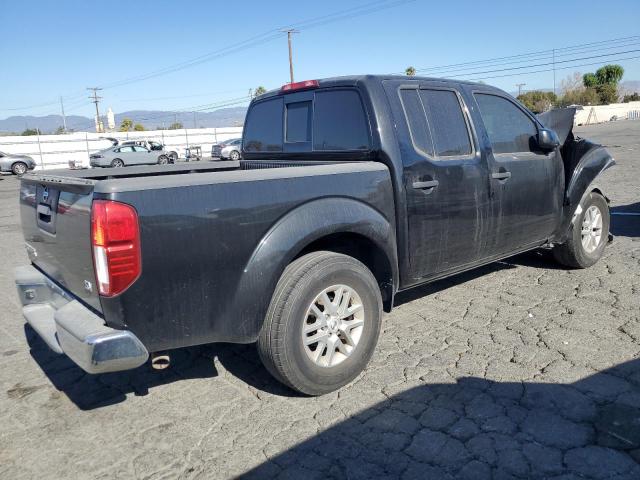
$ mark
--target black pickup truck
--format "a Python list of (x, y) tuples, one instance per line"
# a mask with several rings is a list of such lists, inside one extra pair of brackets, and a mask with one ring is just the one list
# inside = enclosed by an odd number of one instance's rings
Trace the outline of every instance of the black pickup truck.
[(170, 349), (214, 342), (256, 343), (266, 367), (277, 379), (311, 396), (332, 391), (354, 379), (370, 360), (381, 328), (382, 311), (391, 311), (397, 292), (532, 249), (550, 248), (559, 262), (571, 268), (589, 267), (601, 257), (609, 236), (609, 203), (597, 181), (600, 173), (615, 163), (603, 147), (572, 135), (573, 116), (552, 113), (541, 121), (506, 93), (487, 85), (427, 78), (388, 76), (355, 76), (289, 84), (253, 99), (247, 114), (240, 162), (220, 162), (195, 166), (169, 165), (115, 169), (37, 172), (22, 176), (20, 196), (21, 221), (31, 265), (16, 270), (16, 280), (25, 318), (54, 351), (64, 353), (90, 374), (131, 369)]

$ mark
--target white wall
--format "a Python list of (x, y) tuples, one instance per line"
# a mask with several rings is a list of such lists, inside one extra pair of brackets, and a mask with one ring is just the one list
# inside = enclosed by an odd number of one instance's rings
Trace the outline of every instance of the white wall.
[(25, 154), (30, 156), (37, 162), (37, 169), (64, 168), (69, 166), (69, 161), (75, 161), (77, 165), (89, 166), (89, 154), (101, 149), (109, 147), (112, 143), (103, 137), (112, 137), (121, 140), (132, 140), (143, 139), (154, 140), (165, 144), (167, 149), (177, 151), (180, 158), (184, 158), (186, 147), (197, 145), (201, 147), (203, 156), (210, 156), (212, 144), (221, 141), (242, 136), (242, 127), (223, 127), (217, 128), (166, 130), (135, 132), (89, 133), (81, 132), (59, 135), (19, 136), (12, 136), (0, 137), (0, 150), (8, 153)]
[(590, 107), (586, 106), (581, 110), (577, 110), (574, 120), (574, 125), (582, 125), (606, 122), (610, 121), (613, 116), (617, 116), (618, 119), (636, 119), (640, 118), (640, 101), (634, 101), (636, 102), (620, 103)]

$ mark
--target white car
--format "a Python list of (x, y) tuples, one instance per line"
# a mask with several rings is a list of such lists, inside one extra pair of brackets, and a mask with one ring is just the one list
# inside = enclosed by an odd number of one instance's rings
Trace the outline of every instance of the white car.
[(238, 138), (234, 139), (228, 140), (213, 145), (211, 154), (212, 158), (228, 159), (236, 161), (240, 160), (241, 156), (242, 138)]

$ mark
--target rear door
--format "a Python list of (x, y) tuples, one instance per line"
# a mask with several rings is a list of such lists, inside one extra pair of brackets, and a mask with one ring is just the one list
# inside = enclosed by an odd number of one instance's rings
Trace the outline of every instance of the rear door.
[(490, 178), (492, 193), (492, 212), (495, 224), (490, 233), (490, 247), (495, 255), (504, 255), (546, 241), (555, 231), (561, 209), (562, 194), (564, 182), (562, 161), (559, 151), (544, 152), (537, 148), (538, 123), (533, 116), (512, 99), (492, 91), (474, 91), (473, 95), (490, 145)]
[(486, 178), (488, 171), (486, 159), (479, 151), (465, 103), (458, 91), (441, 82), (386, 82), (385, 87), (390, 98), (404, 165), (404, 183), (406, 192), (411, 276), (414, 283), (478, 262), (487, 255), (486, 238), (489, 225), (488, 217), (489, 193)]

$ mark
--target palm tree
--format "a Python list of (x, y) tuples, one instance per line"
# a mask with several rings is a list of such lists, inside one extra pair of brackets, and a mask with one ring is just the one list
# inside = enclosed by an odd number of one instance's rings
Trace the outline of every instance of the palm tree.
[(407, 76), (415, 76), (416, 74), (416, 69), (412, 66), (410, 66), (406, 68), (405, 72)]

